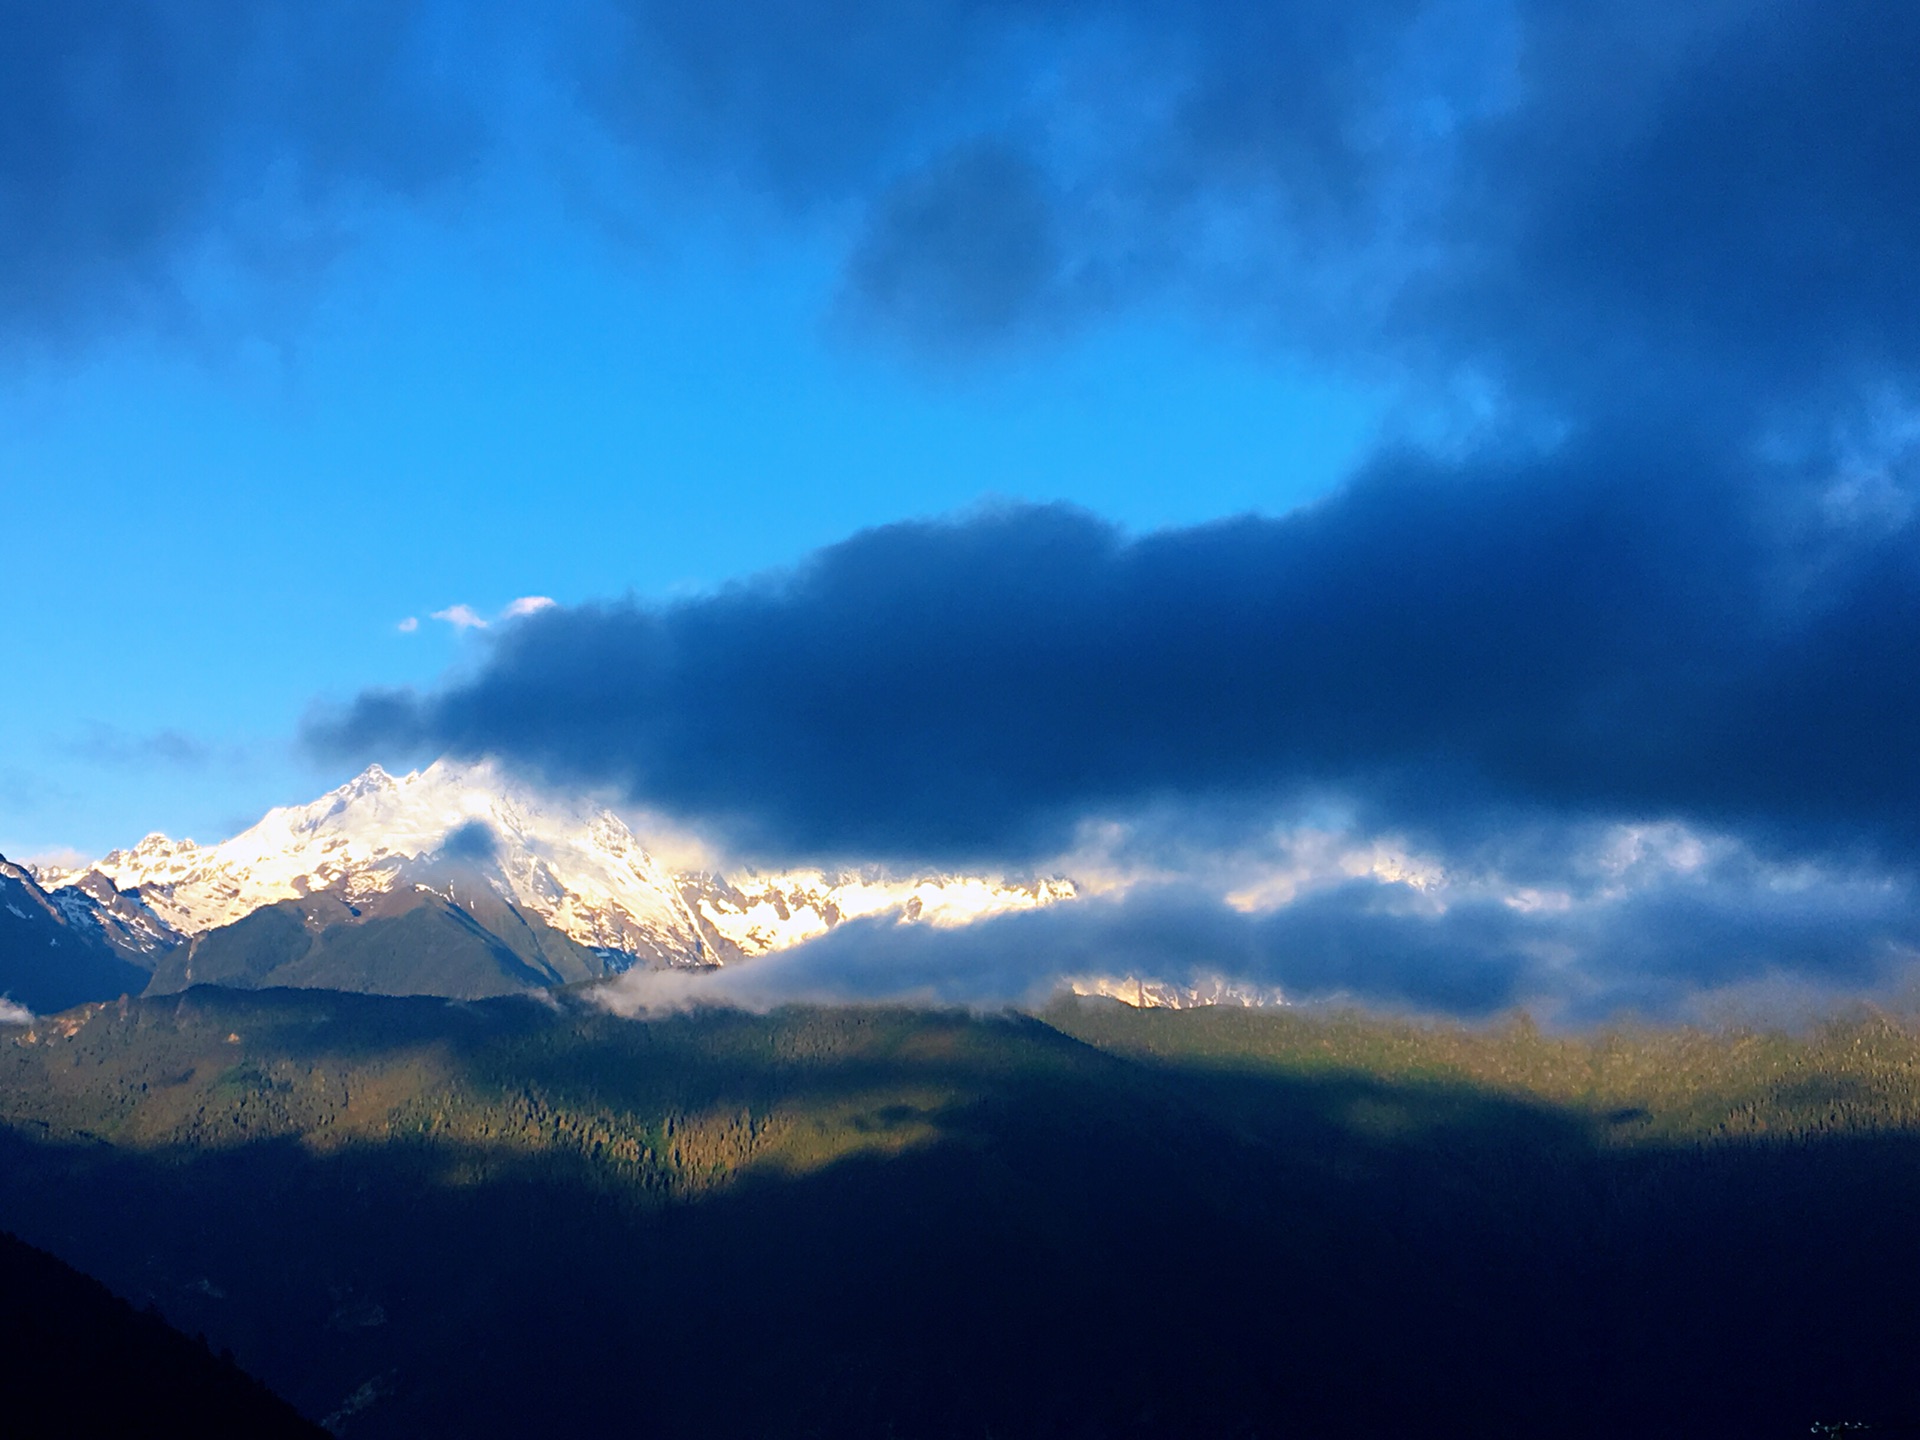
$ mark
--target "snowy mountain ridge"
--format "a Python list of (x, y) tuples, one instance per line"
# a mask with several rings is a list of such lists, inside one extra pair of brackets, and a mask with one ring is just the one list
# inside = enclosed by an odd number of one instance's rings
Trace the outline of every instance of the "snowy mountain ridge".
[(904, 922), (951, 925), (1074, 897), (1074, 886), (1061, 878), (1021, 884), (983, 876), (793, 873), (720, 876), (672, 873), (607, 809), (534, 791), (487, 764), (444, 760), (397, 778), (376, 765), (307, 805), (277, 808), (241, 834), (212, 847), (153, 834), (84, 868), (39, 868), (35, 877), (56, 901), (112, 913), (123, 950), (152, 951), (230, 925), (267, 905), (329, 893), (353, 905), (390, 892), (414, 860), (437, 858), (464, 862), (486, 876), (502, 898), (618, 964), (702, 965), (763, 954), (818, 937), (846, 918), (895, 914)]

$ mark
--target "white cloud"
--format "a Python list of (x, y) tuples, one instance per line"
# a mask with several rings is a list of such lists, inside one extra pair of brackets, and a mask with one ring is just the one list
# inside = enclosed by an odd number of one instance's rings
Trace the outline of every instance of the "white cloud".
[(720, 874), (747, 867), (698, 830), (662, 812), (626, 803), (616, 794), (595, 797), (614, 811), (634, 834), (645, 837), (646, 848), (658, 862), (675, 872)]
[[(69, 870), (89, 864), (94, 857), (85, 852), (70, 846), (56, 846), (32, 851), (25, 856), (24, 864), (31, 870), (48, 869)], [(0, 853), (5, 853), (4, 847), (0, 847)]]
[(0, 1025), (25, 1025), (33, 1023), (33, 1016), (27, 1008), (5, 997), (0, 997)]
[(418, 630), (419, 622), (418, 617), (409, 616), (397, 623), (396, 629), (402, 633), (412, 633)]
[(1118, 981), (1218, 998), (1272, 997), (1474, 1017), (1522, 1006), (1548, 1022), (1579, 1025), (1630, 1014), (1683, 1020), (1705, 1018), (1728, 1006), (1772, 1024), (1803, 1018), (1842, 1001), (1920, 993), (1920, 893), (1879, 875), (1832, 873), (1789, 893), (1778, 889), (1765, 862), (1739, 856), (1707, 873), (1652, 875), (1627, 891), (1551, 892), (1476, 879), (1444, 903), (1409, 880), (1369, 874), (1309, 889), (1273, 908), (1252, 913), (1192, 886), (1142, 886), (1062, 905), (992, 916), (960, 928), (902, 924), (887, 916), (852, 918), (807, 942), (713, 972), (630, 971), (592, 997), (615, 1013), (642, 1015), (709, 1003), (761, 1010), (791, 1003), (909, 1003), (991, 1008), (1039, 1004), (1068, 986), (1126, 996)]
[[(458, 629), (487, 629), (492, 622), (467, 603), (458, 603), (439, 611), (432, 612), (431, 618), (444, 622)], [(526, 617), (556, 606), (557, 602), (549, 596), (529, 595), (514, 599), (494, 618), (503, 621)], [(410, 633), (417, 628), (419, 621), (414, 617), (409, 617), (397, 626), (403, 633)]]
[(630, 972), (595, 997), (613, 1011), (640, 1014), (711, 1003), (762, 1009), (793, 1002), (910, 1002), (986, 1007), (1033, 1004), (1070, 985), (1123, 996), (1157, 986), (1233, 999), (1252, 995), (1478, 1016), (1521, 1005), (1547, 1021), (1580, 1025), (1626, 1014), (1696, 1021), (1731, 1007), (1756, 1022), (1788, 1023), (1844, 1000), (1920, 997), (1920, 885), (1853, 859), (1782, 864), (1729, 835), (1662, 821), (1539, 829), (1445, 852), (1326, 816), (1253, 834), (1218, 835), (1150, 816), (1084, 827), (1074, 854), (1047, 868), (1075, 877), (1084, 898), (1076, 903), (982, 918), (967, 927), (902, 926), (892, 914), (851, 918), (805, 943), (714, 972)]

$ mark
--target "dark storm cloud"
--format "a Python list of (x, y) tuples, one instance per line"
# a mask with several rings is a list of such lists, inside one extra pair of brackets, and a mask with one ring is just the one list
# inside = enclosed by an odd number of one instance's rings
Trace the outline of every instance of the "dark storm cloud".
[(0, 326), (40, 334), (118, 322), (172, 293), (178, 267), (198, 245), (219, 238), (262, 264), (285, 267), (324, 241), (324, 206), (341, 195), (412, 195), (457, 171), (475, 152), (477, 124), (439, 69), (420, 4), (352, 4), (315, 7), (291, 3), (182, 5), (140, 0), (62, 5), (6, 0), (0, 4)]
[(1603, 383), (1649, 394), (1679, 384), (1696, 402), (1778, 403), (1895, 376), (1909, 379), (1920, 356), (1920, 283), (1909, 260), (1920, 241), (1920, 112), (1911, 77), (1920, 46), (1920, 10), (1856, 0), (1686, 6), (1541, 3), (1524, 7), (1514, 108), (1464, 137), (1461, 179), (1445, 210), (1443, 265), (1423, 283), (1433, 308), (1407, 318), (1445, 326), (1514, 370), (1549, 375), (1578, 394)]
[(1554, 0), (1216, 0), (1101, 0), (670, 4), (654, 0), (590, 0), (529, 12), (492, 5), (173, 5), (154, 0), (56, 6), (0, 2), (0, 317), (31, 329), (106, 317), (164, 292), (182, 253), (215, 237), (270, 265), (314, 248), (330, 201), (343, 195), (417, 196), (490, 154), (543, 154), (539, 115), (576, 107), (642, 159), (630, 204), (646, 213), (676, 184), (710, 199), (743, 191), (847, 236), (841, 306), (863, 324), (936, 351), (1020, 340), (1166, 295), (1358, 365), (1410, 362), (1423, 375), (1473, 368), (1576, 412), (1682, 386), (1704, 403), (1775, 403), (1913, 372), (1920, 289), (1907, 260), (1920, 240), (1920, 120), (1907, 70), (1920, 45), (1920, 12), (1875, 0), (1668, 5)]
[(618, 781), (637, 799), (730, 827), (735, 841), (767, 852), (959, 857), (1055, 852), (1080, 816), (1133, 808), (1169, 795), (1226, 803), (1333, 792), (1359, 799), (1382, 822), (1437, 830), (1493, 823), (1505, 811), (1597, 816), (1667, 814), (1826, 842), (1842, 838), (1909, 847), (1919, 814), (1920, 576), (1912, 521), (1863, 523), (1833, 511), (1815, 485), (1761, 471), (1741, 473), (1674, 432), (1658, 441), (1591, 438), (1544, 459), (1447, 467), (1410, 457), (1380, 463), (1328, 500), (1282, 520), (1247, 518), (1130, 539), (1086, 513), (1059, 507), (1008, 507), (953, 521), (888, 525), (825, 549), (795, 571), (660, 608), (629, 604), (545, 612), (497, 642), (480, 674), (436, 694), (374, 693), (314, 726), (319, 741), (347, 753), (402, 746), (504, 755), (562, 778)]
[(585, 68), (588, 103), (617, 136), (697, 170), (733, 176), (791, 209), (843, 211), (856, 226), (847, 293), (873, 320), (933, 349), (1025, 333), (1060, 318), (1063, 291), (1085, 316), (1166, 290), (1361, 361), (1389, 353), (1444, 370), (1469, 362), (1562, 403), (1601, 384), (1657, 394), (1678, 380), (1725, 403), (1913, 370), (1920, 289), (1908, 260), (1920, 238), (1920, 113), (1910, 85), (1920, 12), (1875, 0), (1670, 5), (1596, 0), (1296, 0), (1293, 4), (1072, 0), (1016, 7), (987, 0), (696, 7), (608, 0)]
[(1026, 158), (1004, 146), (981, 142), (944, 157), (938, 166), (910, 177), (881, 199), (875, 221), (848, 264), (850, 291), (858, 311), (882, 311), (894, 323), (908, 325), (916, 335), (954, 346), (1004, 336), (1069, 316), (1077, 306), (1069, 278), (1065, 277), (1044, 177)]
[[(707, 8), (610, 0), (585, 32), (598, 41), (583, 94), (611, 133), (693, 170), (736, 178), (789, 212), (846, 214), (855, 231), (842, 299), (865, 319), (929, 349), (970, 348), (1099, 313), (1224, 262), (1243, 285), (1254, 282), (1245, 261), (1264, 266), (1283, 245), (1359, 239), (1379, 218), (1386, 175), (1425, 147), (1395, 132), (1402, 84), (1445, 98), (1478, 80), (1422, 58), (1437, 43), (1451, 54), (1462, 45), (1427, 18), (1494, 11), (1479, 3), (1424, 6), (1416, 2), (1174, 5), (1163, 0), (1064, 0), (1018, 6), (987, 0), (938, 0), (906, 6), (850, 0), (814, 7), (778, 1)], [(1208, 237), (1278, 223), (1289, 232), (1232, 240), (1224, 257), (1208, 253)]]

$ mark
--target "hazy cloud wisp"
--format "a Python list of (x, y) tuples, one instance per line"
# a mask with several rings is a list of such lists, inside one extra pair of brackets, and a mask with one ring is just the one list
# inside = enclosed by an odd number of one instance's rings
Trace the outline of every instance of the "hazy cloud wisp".
[(1219, 980), (1304, 1003), (1362, 1003), (1405, 1011), (1485, 1016), (1517, 1005), (1574, 1024), (1629, 1013), (1699, 1019), (1736, 1007), (1777, 1020), (1792, 1007), (1762, 999), (1770, 988), (1790, 1001), (1911, 984), (1920, 952), (1920, 897), (1911, 881), (1881, 873), (1783, 872), (1735, 846), (1705, 864), (1663, 864), (1625, 884), (1577, 886), (1546, 896), (1470, 875), (1429, 889), (1379, 877), (1329, 878), (1274, 908), (1237, 909), (1200, 884), (1156, 884), (947, 929), (879, 920), (850, 921), (804, 946), (713, 973), (633, 972), (602, 993), (600, 1002), (628, 1014), (715, 1003), (762, 1009), (788, 1003), (888, 1002), (993, 1008), (1037, 1004), (1066, 988), (1131, 978), (1205, 991)]

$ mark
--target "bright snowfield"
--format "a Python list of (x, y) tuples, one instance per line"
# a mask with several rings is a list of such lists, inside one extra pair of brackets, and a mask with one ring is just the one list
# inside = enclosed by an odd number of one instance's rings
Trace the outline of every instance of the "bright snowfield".
[(701, 942), (702, 922), (748, 957), (783, 949), (824, 934), (843, 919), (893, 914), (903, 922), (949, 925), (1074, 898), (1075, 886), (1062, 878), (1015, 885), (993, 877), (937, 875), (898, 879), (873, 875), (835, 876), (813, 871), (721, 877), (674, 874), (661, 865), (615, 814), (603, 808), (533, 791), (488, 765), (442, 761), (398, 779), (375, 766), (309, 805), (274, 809), (252, 828), (215, 847), (156, 834), (78, 870), (39, 868), (35, 875), (49, 891), (85, 884), (90, 871), (103, 875), (120, 891), (136, 890), (147, 908), (171, 929), (189, 938), (235, 921), (263, 905), (333, 890), (352, 900), (389, 890), (404, 863), (427, 855), (485, 860), (509, 900), (581, 943), (604, 951), (681, 956), (689, 964), (713, 957)]
[(1197, 978), (1193, 984), (1181, 985), (1134, 974), (1121, 976), (1093, 975), (1067, 977), (1066, 987), (1079, 996), (1104, 996), (1141, 1009), (1156, 1008), (1183, 1009), (1210, 1006), (1261, 1008), (1289, 1004), (1280, 987), (1253, 985), (1218, 976)]

